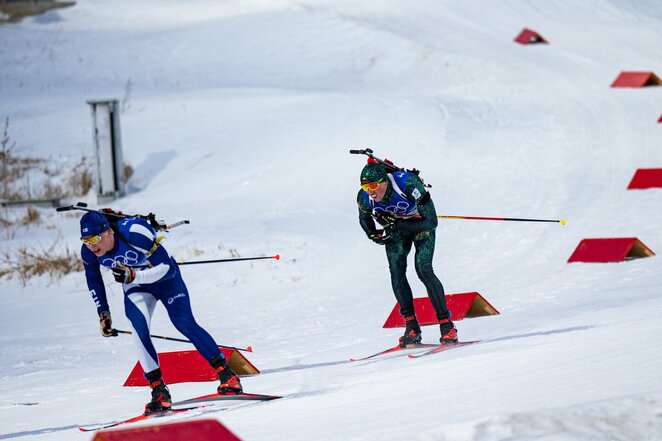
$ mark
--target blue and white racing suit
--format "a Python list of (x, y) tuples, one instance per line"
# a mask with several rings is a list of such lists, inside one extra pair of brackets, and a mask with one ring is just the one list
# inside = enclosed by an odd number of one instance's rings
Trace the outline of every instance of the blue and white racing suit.
[(125, 313), (132, 326), (134, 341), (143, 370), (147, 373), (159, 368), (158, 355), (150, 337), (150, 323), (157, 301), (161, 301), (165, 307), (170, 319), (179, 332), (188, 338), (204, 358), (208, 361), (219, 355), (223, 356), (213, 338), (194, 320), (187, 288), (183, 280), (178, 266), (163, 247), (158, 244), (155, 232), (147, 222), (140, 218), (134, 217), (119, 220), (115, 229), (115, 242), (114, 249), (98, 258), (83, 244), (81, 252), (88, 288), (96, 306), (98, 315), (105, 311), (110, 311), (100, 269), (101, 265), (111, 269), (118, 261), (127, 266), (135, 268), (135, 278), (131, 283), (123, 284)]

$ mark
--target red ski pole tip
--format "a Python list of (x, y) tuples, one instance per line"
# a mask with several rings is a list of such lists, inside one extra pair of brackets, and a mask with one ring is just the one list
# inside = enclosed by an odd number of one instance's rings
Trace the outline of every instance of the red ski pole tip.
[(276, 260), (279, 260), (280, 259), (280, 255), (278, 253), (277, 255), (273, 256)]
[(251, 346), (247, 346), (246, 351), (249, 352), (253, 352), (253, 351)]

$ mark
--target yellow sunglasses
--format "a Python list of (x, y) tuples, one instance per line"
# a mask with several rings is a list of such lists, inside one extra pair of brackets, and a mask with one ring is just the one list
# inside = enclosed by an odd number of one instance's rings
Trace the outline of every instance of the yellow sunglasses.
[(369, 191), (376, 191), (380, 184), (380, 182), (373, 182), (371, 183), (362, 184), (361, 187), (364, 191), (368, 192)]
[(81, 238), (82, 242), (88, 245), (93, 245), (99, 243), (101, 239), (101, 234), (97, 234), (99, 235), (88, 236), (88, 237)]

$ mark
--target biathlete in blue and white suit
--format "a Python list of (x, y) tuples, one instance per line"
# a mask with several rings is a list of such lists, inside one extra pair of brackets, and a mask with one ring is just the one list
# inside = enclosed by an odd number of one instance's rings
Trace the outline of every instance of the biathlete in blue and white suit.
[(241, 393), (242, 387), (236, 374), (231, 370), (213, 338), (196, 321), (193, 315), (187, 288), (183, 280), (178, 266), (159, 241), (153, 228), (144, 220), (138, 217), (120, 218), (114, 224), (102, 213), (90, 211), (81, 218), (80, 225), (83, 244), (81, 251), (89, 291), (96, 305), (100, 321), (101, 332), (104, 337), (116, 336), (117, 332), (112, 327), (112, 320), (100, 269), (103, 265), (111, 270), (115, 280), (123, 284), (125, 313), (131, 324), (139, 360), (152, 389), (152, 399), (146, 406), (146, 412), (167, 410), (171, 405), (170, 393), (162, 378), (157, 353), (150, 336), (150, 323), (157, 301), (162, 301), (175, 328), (192, 342), (199, 352), (217, 372), (221, 383), (218, 388), (218, 394)]

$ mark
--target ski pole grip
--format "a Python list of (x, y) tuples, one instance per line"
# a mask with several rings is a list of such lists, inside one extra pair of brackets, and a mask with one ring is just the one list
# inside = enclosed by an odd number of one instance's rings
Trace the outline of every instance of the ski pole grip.
[(352, 149), (348, 152), (351, 154), (361, 154), (364, 152), (361, 150)]

